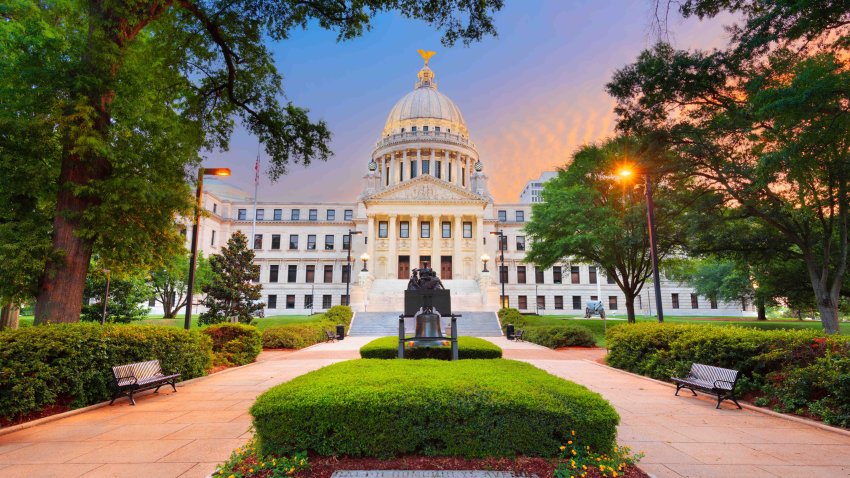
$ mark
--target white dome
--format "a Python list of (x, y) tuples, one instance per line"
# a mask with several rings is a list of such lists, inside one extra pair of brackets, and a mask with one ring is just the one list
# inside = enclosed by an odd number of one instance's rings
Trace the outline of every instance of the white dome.
[(383, 132), (383, 136), (402, 133), (401, 129), (404, 128), (404, 132), (411, 132), (414, 126), (421, 132), (425, 126), (430, 131), (440, 128), (440, 132), (458, 134), (464, 136), (468, 135), (466, 124), (460, 110), (452, 100), (437, 90), (436, 84), (433, 80), (434, 74), (427, 66), (419, 71), (419, 79), (414, 90), (403, 97), (397, 102), (388, 115)]

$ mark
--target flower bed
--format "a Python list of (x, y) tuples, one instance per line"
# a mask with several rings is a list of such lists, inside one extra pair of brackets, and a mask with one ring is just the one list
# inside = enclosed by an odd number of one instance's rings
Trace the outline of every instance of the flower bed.
[(561, 444), (567, 441), (571, 429), (582, 435), (587, 445), (600, 452), (609, 452), (613, 449), (619, 415), (601, 396), (577, 384), (563, 380), (525, 363), (505, 360), (467, 360), (455, 362), (432, 360), (403, 361), (361, 359), (328, 366), (272, 388), (259, 397), (251, 410), (262, 455), (272, 452), (284, 454), (306, 451), (322, 455), (368, 456), (385, 458), (410, 454), (474, 457), (519, 455), (553, 457)]
[[(502, 349), (491, 342), (478, 338), (460, 336), (458, 340), (459, 359), (496, 359), (502, 357)], [(398, 354), (398, 338), (393, 336), (376, 339), (361, 347), (360, 354), (362, 358), (383, 359), (396, 359)], [(416, 359), (423, 359), (427, 358), (446, 360), (451, 360), (451, 346), (423, 347), (412, 347), (408, 345), (405, 349), (405, 358)]]

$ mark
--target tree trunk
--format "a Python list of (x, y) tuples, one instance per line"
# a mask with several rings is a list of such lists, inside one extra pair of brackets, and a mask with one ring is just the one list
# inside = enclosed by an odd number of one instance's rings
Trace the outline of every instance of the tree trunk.
[(764, 299), (760, 298), (756, 298), (757, 310), (757, 320), (762, 321), (767, 320), (766, 313), (766, 307)]
[(625, 294), (625, 302), (627, 314), (627, 319), (628, 323), (635, 323), (636, 321), (635, 307), (634, 304), (635, 299), (634, 295)]
[[(810, 258), (805, 258), (819, 313), (820, 313), (823, 330), (828, 334), (839, 334), (839, 328), (838, 299), (840, 288), (835, 287), (831, 288), (827, 285), (826, 275), (819, 273), (818, 268)], [(840, 282), (841, 277), (832, 279)]]
[(20, 309), (17, 307), (10, 304), (2, 307), (0, 311), (0, 330), (9, 329), (17, 329), (19, 326), (19, 317)]

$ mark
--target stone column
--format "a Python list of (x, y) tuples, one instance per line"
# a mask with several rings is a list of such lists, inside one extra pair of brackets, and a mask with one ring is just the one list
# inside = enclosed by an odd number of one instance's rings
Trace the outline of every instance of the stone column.
[(389, 184), (391, 186), (397, 183), (397, 161), (395, 160), (394, 153), (389, 156), (390, 171)]
[[(459, 215), (454, 216), (454, 221), (452, 233), (453, 243), (453, 252), (452, 257), (453, 276), (455, 275), (454, 271), (458, 271), (458, 275), (460, 275), (462, 263), (461, 245), (462, 225), (462, 217)], [(464, 277), (462, 278), (466, 279), (468, 278)]]
[(411, 270), (414, 268), (418, 268), (419, 260), (419, 245), (418, 241), (419, 237), (418, 231), (419, 223), (419, 216), (416, 214), (412, 214), (409, 227), (410, 245), (410, 256)]
[[(423, 169), (422, 165), (422, 161), (421, 148), (417, 148), (416, 151), (416, 158), (418, 171), (417, 174), (421, 176)], [(411, 176), (412, 174), (412, 168), (411, 170)]]
[(367, 234), (368, 242), (367, 251), (366, 251), (370, 258), (371, 265), (374, 269), (376, 262), (371, 262), (376, 259), (375, 254), (375, 245), (377, 238), (375, 227), (375, 219), (373, 214), (367, 214)]
[(441, 248), (441, 238), (442, 234), (441, 223), (441, 216), (438, 214), (434, 215), (432, 220), (437, 224), (436, 229), (438, 234), (432, 234), (432, 249), (431, 253), (432, 263), (432, 268), (437, 272), (439, 278), (441, 269), (441, 259), (440, 257), (442, 253)]
[(389, 248), (387, 265), (388, 264), (388, 278), (398, 278), (398, 256), (397, 239), (396, 224), (397, 214), (390, 214), (388, 221), (388, 230)]
[(455, 184), (462, 187), (461, 172), (462, 157), (460, 153), (458, 153), (456, 163), (456, 165)]

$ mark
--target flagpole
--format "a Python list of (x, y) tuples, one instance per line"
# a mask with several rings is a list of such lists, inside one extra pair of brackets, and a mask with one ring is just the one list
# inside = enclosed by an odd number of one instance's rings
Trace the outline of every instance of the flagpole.
[(258, 151), (255, 166), (255, 183), (254, 198), (253, 209), (252, 230), (250, 242), (252, 244), (252, 248), (255, 242), (256, 232), (257, 202), (257, 198), (259, 181), (260, 159), (260, 144), (258, 141)]

